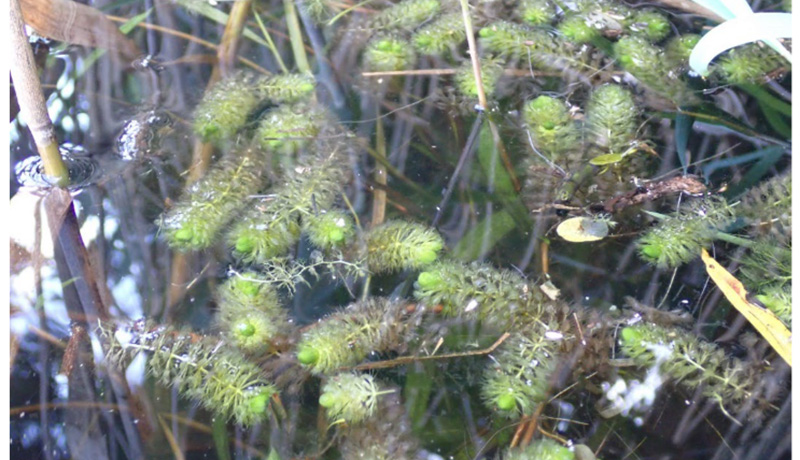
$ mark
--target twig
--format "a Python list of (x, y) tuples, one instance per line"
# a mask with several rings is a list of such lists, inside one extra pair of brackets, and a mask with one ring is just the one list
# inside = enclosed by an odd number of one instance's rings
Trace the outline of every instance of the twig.
[(488, 348), (481, 350), (430, 356), (407, 356), (385, 361), (371, 362), (355, 366), (349, 369), (360, 371), (362, 370), (381, 369), (395, 367), (401, 365), (415, 362), (433, 360), (448, 359), (464, 357), (485, 355), (491, 353), (505, 341), (511, 335), (506, 332)]
[(57, 186), (66, 186), (69, 182), (69, 173), (60, 153), (53, 126), (48, 114), (46, 103), (41, 88), (32, 51), (25, 35), (21, 9), (18, 0), (11, 0), (9, 20), (10, 24), (10, 44), (11, 54), (10, 69), (17, 100), (36, 144), (46, 175), (54, 179)]

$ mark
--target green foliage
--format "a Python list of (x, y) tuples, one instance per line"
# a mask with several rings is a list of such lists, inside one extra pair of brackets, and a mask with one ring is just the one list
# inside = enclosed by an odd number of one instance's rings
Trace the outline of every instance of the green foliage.
[(558, 31), (569, 41), (578, 44), (590, 43), (600, 36), (600, 32), (592, 26), (582, 14), (575, 14), (567, 17), (558, 24)]
[(638, 10), (634, 13), (628, 28), (631, 34), (636, 36), (640, 36), (652, 42), (658, 42), (665, 38), (671, 32), (671, 26), (669, 21), (663, 14), (651, 9)]
[(532, 415), (538, 405), (546, 399), (549, 387), (549, 378), (557, 364), (557, 355), (558, 343), (548, 340), (541, 328), (530, 327), (524, 332), (517, 332), (505, 341), (493, 356), (494, 360), (485, 373), (480, 393), (487, 405), (502, 415), (516, 418), (521, 415)]
[(384, 36), (375, 38), (369, 41), (364, 52), (364, 65), (366, 70), (373, 71), (396, 71), (410, 69), (416, 62), (416, 56), (412, 45), (406, 40), (396, 36)]
[(411, 40), (419, 53), (424, 54), (436, 55), (441, 54), (450, 49), (455, 49), (465, 41), (466, 35), (463, 24), (462, 13), (451, 13), (442, 15), (433, 21), (418, 29), (413, 35)]
[(303, 219), (303, 231), (308, 237), (312, 244), (321, 249), (327, 251), (342, 247), (352, 241), (355, 235), (355, 227), (352, 217), (346, 212), (339, 210), (332, 210), (318, 213), (306, 215)]
[(530, 57), (537, 60), (541, 53), (553, 51), (553, 40), (546, 32), (539, 30), (532, 30), (518, 24), (506, 21), (497, 21), (480, 29), (479, 34), (481, 44), (486, 51), (502, 56), (518, 59), (526, 59)]
[(258, 92), (263, 99), (267, 99), (276, 104), (287, 103), (305, 102), (310, 99), (315, 88), (315, 81), (312, 75), (296, 74), (281, 74), (268, 77), (259, 81), (256, 86)]
[(517, 7), (517, 11), (523, 22), (533, 26), (545, 25), (551, 22), (556, 15), (555, 6), (550, 0), (521, 0)]
[(253, 355), (260, 355), (270, 350), (272, 341), (279, 335), (284, 334), (290, 329), (286, 311), (282, 308), (276, 291), (268, 284), (261, 281), (256, 273), (250, 272), (232, 275), (217, 290), (219, 309), (217, 317), (222, 335), (229, 343), (245, 353)]
[(559, 99), (542, 95), (526, 103), (523, 108), (523, 118), (530, 133), (534, 145), (538, 151), (552, 160), (556, 161), (559, 156), (578, 147), (580, 138), (578, 129), (570, 114), (567, 104)]
[(374, 17), (369, 27), (370, 30), (391, 29), (412, 29), (432, 18), (441, 10), (441, 4), (439, 0), (404, 0), (383, 10)]
[(758, 377), (752, 370), (745, 367), (744, 363), (737, 359), (727, 357), (724, 351), (713, 344), (703, 341), (688, 331), (649, 324), (641, 324), (624, 328), (620, 334), (622, 352), (641, 367), (659, 366), (660, 370), (683, 386), (692, 389), (700, 387), (703, 395), (713, 399), (722, 405), (732, 406), (745, 400), (751, 396)]
[(759, 301), (775, 314), (776, 316), (790, 328), (792, 324), (792, 298), (791, 285), (778, 286), (774, 285), (763, 290), (763, 291), (755, 297)]
[(347, 177), (346, 166), (336, 150), (325, 157), (312, 157), (291, 170), (283, 184), (274, 190), (274, 196), (269, 197), (264, 204), (252, 207), (233, 227), (226, 238), (236, 258), (247, 263), (265, 264), (271, 258), (283, 255), (299, 240), (301, 217), (309, 215), (315, 210), (325, 210), (331, 207), (335, 199), (342, 190), (343, 178)]
[(366, 374), (340, 373), (327, 379), (319, 399), (319, 404), (327, 409), (326, 414), (331, 422), (343, 421), (350, 424), (360, 423), (372, 417), (375, 413), (379, 396), (384, 393), (378, 385), (373, 376)]
[(627, 71), (639, 80), (649, 89), (669, 99), (678, 105), (692, 105), (698, 102), (696, 97), (684, 81), (680, 80), (676, 74), (664, 71), (663, 63), (665, 59), (663, 50), (649, 42), (641, 36), (627, 36), (620, 39), (614, 46), (614, 52), (617, 60), (623, 69)]
[(265, 159), (263, 153), (253, 148), (225, 158), (210, 169), (205, 177), (191, 186), (184, 197), (162, 215), (160, 228), (170, 246), (180, 250), (195, 250), (208, 248), (215, 242), (224, 228), (247, 203), (250, 196), (259, 192), (264, 184), (264, 180), (260, 172), (264, 170)]
[(569, 449), (550, 439), (545, 438), (534, 441), (526, 447), (522, 448), (511, 448), (507, 450), (503, 458), (506, 460), (571, 460), (575, 459), (575, 454)]
[(262, 117), (256, 130), (255, 137), (265, 149), (285, 154), (290, 154), (302, 150), (331, 122), (332, 118), (328, 110), (317, 104), (311, 103), (284, 104), (270, 111)]
[(768, 74), (782, 67), (784, 63), (781, 57), (774, 50), (755, 44), (749, 44), (729, 50), (713, 67), (719, 77), (725, 81), (732, 84), (760, 83), (766, 80)]
[(469, 318), (479, 318), (505, 329), (523, 327), (527, 324), (542, 320), (546, 309), (544, 296), (536, 287), (516, 273), (506, 270), (499, 270), (484, 264), (466, 264), (450, 261), (443, 261), (428, 268), (420, 274), (415, 285), (415, 297), (421, 302), (430, 306), (441, 305), (443, 316), (461, 316)]
[(587, 128), (595, 144), (610, 152), (621, 153), (635, 138), (638, 125), (638, 110), (631, 92), (627, 89), (621, 86), (613, 84), (608, 84), (595, 89), (591, 94), (586, 106)]
[(776, 235), (768, 235), (757, 239), (740, 260), (739, 275), (740, 280), (751, 290), (759, 293), (772, 287), (781, 288), (791, 283), (792, 273), (791, 239), (790, 235), (778, 234)]
[(236, 76), (219, 81), (205, 93), (204, 97), (197, 106), (194, 113), (194, 131), (204, 142), (217, 142), (232, 139), (245, 124), (249, 115), (257, 106), (259, 102), (258, 92), (251, 79), (243, 74), (237, 74)]
[(733, 209), (720, 197), (709, 197), (704, 199), (696, 200), (682, 206), (679, 212), (674, 213), (661, 221), (638, 240), (640, 256), (646, 261), (661, 268), (674, 268), (690, 261), (698, 257), (702, 248), (707, 248), (716, 237), (717, 232), (734, 221)]
[(324, 318), (311, 328), (305, 331), (297, 347), (297, 360), (315, 374), (329, 374), (341, 368), (358, 364), (371, 352), (385, 351), (404, 342), (406, 330), (409, 324), (404, 305), (390, 302), (386, 299), (374, 297), (365, 301), (356, 303)]
[(140, 351), (148, 355), (146, 367), (148, 374), (152, 375), (164, 386), (177, 388), (181, 395), (199, 403), (219, 417), (234, 419), (237, 424), (247, 427), (268, 420), (270, 400), (278, 390), (263, 378), (260, 368), (217, 340), (209, 337), (199, 337), (186, 331), (181, 331), (162, 326), (154, 327), (138, 321), (129, 329), (122, 328), (115, 331), (104, 329), (100, 331), (106, 345), (108, 361), (119, 368), (124, 368)]
[[(502, 61), (494, 58), (485, 58), (480, 60), (481, 77), (484, 91), (488, 98), (494, 92), (503, 73)], [(456, 86), (461, 94), (470, 98), (478, 98), (478, 90), (473, 68), (471, 61), (465, 61), (458, 69), (455, 75), (455, 80)]]
[(374, 273), (390, 272), (407, 269), (421, 269), (437, 260), (440, 251), (444, 248), (444, 242), (441, 236), (434, 230), (420, 224), (403, 221), (389, 221), (373, 229), (366, 234), (367, 262), (370, 271)]
[(688, 61), (692, 50), (700, 39), (700, 35), (696, 34), (685, 34), (671, 38), (665, 46), (665, 57), (669, 65), (675, 68), (681, 73), (685, 72), (689, 67)]
[(741, 198), (741, 202), (736, 209), (736, 215), (745, 219), (752, 224), (782, 225), (787, 228), (791, 226), (792, 199), (791, 175), (784, 174), (771, 178), (748, 190)]

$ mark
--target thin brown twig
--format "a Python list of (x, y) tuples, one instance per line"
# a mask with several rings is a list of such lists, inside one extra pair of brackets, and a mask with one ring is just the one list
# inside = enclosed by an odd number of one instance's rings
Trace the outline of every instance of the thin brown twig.
[[(153, 30), (194, 42), (207, 48), (217, 51), (219, 46), (213, 43), (191, 35), (158, 25), (143, 22), (136, 25), (141, 28)], [(241, 56), (237, 56), (236, 59), (248, 66), (261, 73), (268, 75), (271, 73), (254, 62)], [(117, 22), (124, 23), (128, 21), (128, 18), (106, 15), (111, 20)]]
[(122, 411), (129, 411), (128, 406), (111, 403), (88, 401), (73, 401), (69, 402), (49, 402), (43, 405), (41, 404), (34, 404), (23, 406), (14, 407), (10, 408), (10, 415), (12, 416), (38, 412), (42, 407), (49, 410), (52, 409), (83, 409), (88, 408), (113, 410)]
[(381, 369), (394, 367), (405, 364), (422, 361), (448, 359), (464, 357), (485, 355), (491, 353), (505, 341), (511, 335), (507, 332), (502, 335), (488, 348), (481, 350), (430, 356), (409, 356), (397, 358), (390, 360), (366, 363), (343, 369), (344, 370), (348, 369), (361, 371), (362, 370)]
[(164, 420), (162, 416), (158, 415), (158, 421), (170, 446), (172, 450), (173, 456), (176, 460), (184, 460), (185, 458), (181, 449), (178, 443), (173, 434), (171, 429)]

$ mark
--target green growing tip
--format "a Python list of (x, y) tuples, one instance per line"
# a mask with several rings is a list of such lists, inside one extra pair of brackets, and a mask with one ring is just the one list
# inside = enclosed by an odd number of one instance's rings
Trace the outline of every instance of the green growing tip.
[(240, 237), (236, 242), (235, 246), (235, 250), (240, 253), (250, 253), (255, 247), (255, 242), (252, 238), (246, 237)]
[(268, 406), (270, 397), (269, 392), (264, 391), (251, 398), (248, 404), (248, 407), (251, 413), (257, 414), (261, 414), (265, 412)]
[(305, 348), (307, 349), (300, 350), (297, 355), (297, 358), (300, 363), (306, 365), (313, 365), (318, 361), (319, 357), (319, 353), (314, 349), (310, 348)]
[(429, 264), (433, 262), (437, 259), (438, 255), (436, 250), (428, 249), (423, 249), (417, 252), (418, 263), (423, 264)]
[(324, 407), (328, 408), (332, 406), (333, 405), (335, 401), (335, 397), (329, 394), (325, 393), (320, 396), (319, 400), (319, 404)]
[(189, 242), (193, 239), (194, 233), (190, 228), (180, 228), (174, 235), (175, 239), (179, 241), (185, 242)]
[(510, 411), (516, 407), (516, 400), (513, 395), (509, 394), (505, 394), (498, 397), (496, 402), (499, 409), (506, 411)]
[[(241, 293), (251, 297), (255, 297), (259, 291), (259, 285), (251, 281), (242, 280), (238, 283), (238, 287)], [(237, 248), (238, 251), (238, 245)]]
[(343, 241), (345, 236), (343, 231), (340, 229), (332, 229), (329, 233), (328, 237), (332, 242), (336, 242), (337, 243)]
[(628, 344), (636, 344), (640, 342), (642, 338), (642, 334), (637, 330), (631, 327), (627, 327), (622, 329), (620, 333), (620, 337), (623, 343)]
[(244, 337), (252, 337), (255, 333), (255, 329), (254, 325), (248, 322), (249, 323), (240, 323), (236, 326), (236, 330), (238, 334)]
[(661, 256), (662, 252), (662, 248), (660, 246), (652, 245), (644, 245), (641, 250), (642, 254), (648, 258), (653, 259), (653, 260), (657, 259)]
[(418, 277), (417, 282), (420, 287), (424, 289), (429, 289), (437, 287), (441, 282), (441, 277), (438, 273), (434, 272), (422, 272)]

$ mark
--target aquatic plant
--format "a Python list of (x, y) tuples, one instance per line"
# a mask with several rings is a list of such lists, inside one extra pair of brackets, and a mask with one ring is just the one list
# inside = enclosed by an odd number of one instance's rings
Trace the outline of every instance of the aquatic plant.
[(404, 39), (394, 36), (384, 36), (373, 39), (368, 43), (364, 52), (364, 62), (365, 68), (371, 71), (397, 71), (411, 68), (416, 63), (416, 57), (412, 45)]
[(526, 126), (531, 134), (532, 141), (535, 148), (550, 159), (557, 162), (562, 154), (578, 147), (580, 139), (578, 127), (570, 115), (568, 105), (563, 101), (546, 95), (542, 95), (526, 103), (523, 107), (522, 113)]
[(250, 196), (259, 193), (266, 183), (261, 171), (265, 170), (266, 155), (257, 149), (252, 148), (228, 156), (212, 167), (204, 178), (192, 185), (183, 197), (162, 215), (160, 222), (160, 228), (170, 246), (182, 250), (195, 250), (207, 248), (216, 242), (227, 224), (247, 205)]
[(587, 124), (587, 129), (591, 136), (594, 143), (609, 152), (621, 153), (635, 138), (638, 125), (638, 110), (632, 94), (629, 90), (619, 85), (609, 84), (595, 89), (591, 94), (586, 106)]
[(485, 372), (481, 388), (481, 395), (488, 406), (507, 417), (518, 417), (522, 415), (531, 415), (538, 404), (543, 402), (548, 394), (550, 376), (554, 372), (558, 360), (557, 351), (559, 343), (549, 339), (542, 328), (530, 327), (524, 332), (515, 333), (501, 345), (500, 349), (493, 355), (492, 363)]
[(372, 375), (367, 374), (341, 373), (328, 378), (322, 389), (319, 401), (320, 405), (326, 408), (326, 414), (329, 420), (335, 423), (341, 421), (353, 424), (363, 422), (375, 414), (377, 407), (377, 400), (381, 395), (393, 392), (393, 390), (382, 390)]
[(720, 197), (710, 197), (702, 200), (696, 200), (682, 206), (680, 210), (660, 222), (638, 240), (639, 252), (643, 259), (661, 268), (673, 268), (690, 261), (699, 256), (701, 249), (708, 246), (717, 236), (717, 232), (734, 221), (733, 209)]
[(466, 32), (464, 29), (462, 15), (459, 13), (450, 13), (441, 16), (420, 28), (412, 35), (412, 41), (417, 51), (422, 54), (440, 54), (450, 49), (455, 49), (465, 41), (466, 37)]
[(262, 354), (269, 351), (276, 336), (286, 334), (290, 329), (286, 312), (282, 307), (277, 293), (271, 285), (261, 281), (258, 274), (253, 272), (232, 275), (218, 288), (217, 295), (219, 308), (217, 317), (222, 335), (229, 343), (245, 353), (253, 355)]
[(352, 241), (355, 236), (356, 231), (352, 217), (344, 211), (334, 209), (306, 215), (302, 220), (302, 231), (316, 247), (326, 251), (330, 251), (337, 248), (341, 248)]
[(468, 318), (479, 318), (503, 328), (521, 327), (535, 321), (542, 320), (547, 307), (544, 295), (534, 286), (516, 273), (506, 270), (499, 270), (487, 265), (477, 264), (467, 264), (451, 261), (442, 261), (420, 273), (415, 284), (415, 297), (420, 301), (430, 306), (441, 305), (441, 314), (448, 316), (460, 316)]
[(126, 366), (140, 351), (147, 355), (146, 371), (155, 377), (164, 386), (177, 388), (181, 395), (196, 401), (215, 414), (226, 419), (234, 419), (237, 424), (248, 426), (267, 421), (271, 399), (277, 392), (276, 388), (262, 377), (262, 372), (257, 366), (227, 347), (219, 340), (161, 326), (157, 327), (140, 320), (128, 327), (120, 327), (114, 330), (103, 327), (100, 331), (105, 340), (108, 361), (117, 366)]
[(412, 323), (410, 319), (414, 315), (409, 315), (402, 302), (391, 302), (386, 299), (375, 297), (362, 302), (355, 303), (322, 319), (315, 325), (304, 332), (297, 346), (297, 360), (315, 374), (329, 374), (347, 366), (358, 364), (371, 352), (386, 351), (394, 347), (402, 346), (405, 342), (404, 335)]
[(435, 262), (444, 246), (444, 241), (438, 233), (425, 226), (411, 222), (399, 221), (391, 221), (370, 230), (365, 237), (367, 250), (367, 263), (370, 270), (374, 273), (388, 272), (406, 269), (418, 269)]
[(197, 106), (194, 113), (194, 132), (206, 142), (219, 142), (233, 138), (236, 134), (245, 124), (251, 111), (255, 109), (259, 102), (258, 89), (253, 83), (253, 79), (245, 74), (236, 74), (238, 75), (220, 81), (204, 94), (203, 98)]
[[(481, 76), (484, 93), (488, 96), (493, 94), (503, 73), (502, 60), (494, 58), (485, 58), (480, 61)], [(464, 62), (457, 70), (455, 77), (456, 87), (461, 94), (469, 98), (476, 99), (478, 96), (478, 88), (473, 68), (471, 62)]]
[(302, 216), (310, 214), (316, 210), (325, 210), (332, 206), (333, 202), (343, 186), (342, 179), (346, 174), (338, 153), (335, 151), (325, 156), (313, 157), (290, 171), (283, 184), (274, 190), (275, 194), (261, 206), (256, 205), (249, 209), (231, 229), (226, 237), (227, 244), (232, 248), (234, 257), (246, 263), (264, 264), (271, 258), (283, 255), (299, 240)]
[(681, 385), (692, 389), (701, 388), (702, 394), (718, 402), (721, 406), (734, 407), (751, 397), (758, 378), (754, 369), (748, 367), (740, 360), (726, 356), (723, 350), (712, 344), (705, 342), (688, 332), (675, 328), (666, 328), (650, 324), (643, 324), (624, 328), (620, 331), (621, 345), (623, 353), (634, 360), (639, 367), (656, 366), (663, 372)]

